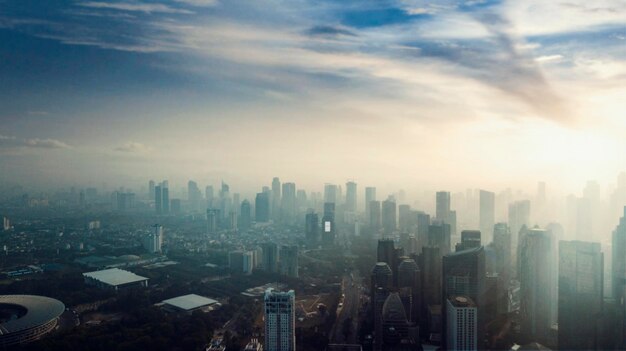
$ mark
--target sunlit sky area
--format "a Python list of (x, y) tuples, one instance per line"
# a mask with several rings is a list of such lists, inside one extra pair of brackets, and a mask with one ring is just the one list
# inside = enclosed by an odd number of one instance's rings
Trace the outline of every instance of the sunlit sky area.
[(581, 1), (509, 0), (428, 1), (412, 0), (266, 0), (82, 1), (0, 0), (0, 182), (50, 185), (93, 184), (137, 185), (151, 178), (183, 183), (192, 178), (206, 183), (226, 179), (232, 184), (255, 189), (277, 176), (307, 188), (354, 178), (360, 185), (375, 184), (412, 188), (518, 187), (532, 189), (540, 179), (568, 191), (578, 191), (590, 178), (609, 184), (626, 165), (626, 3), (622, 0)]

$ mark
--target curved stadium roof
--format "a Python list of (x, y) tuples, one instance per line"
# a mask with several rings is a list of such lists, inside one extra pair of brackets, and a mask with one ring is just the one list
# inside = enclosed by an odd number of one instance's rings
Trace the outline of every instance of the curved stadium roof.
[(65, 305), (60, 301), (55, 299), (42, 296), (28, 295), (2, 295), (0, 298), (0, 311), (3, 305), (16, 305), (27, 310), (24, 315), (16, 319), (5, 322), (0, 324), (0, 336), (7, 334), (14, 333), (29, 329), (46, 323), (60, 316), (65, 311)]

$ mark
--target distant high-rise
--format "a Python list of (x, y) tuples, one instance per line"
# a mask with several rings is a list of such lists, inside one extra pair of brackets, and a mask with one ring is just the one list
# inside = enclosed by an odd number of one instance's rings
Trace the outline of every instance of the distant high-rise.
[(370, 212), (370, 204), (372, 201), (376, 201), (376, 188), (374, 187), (366, 187), (365, 190), (365, 212), (366, 218), (369, 222)]
[(280, 208), (282, 199), (281, 198), (281, 183), (279, 177), (274, 177), (272, 181), (271, 192), (271, 217), (276, 221), (280, 219)]
[(407, 233), (412, 230), (413, 223), (414, 223), (416, 218), (412, 216), (412, 212), (409, 205), (404, 204), (398, 206), (398, 228), (401, 233)]
[(274, 273), (278, 273), (278, 266), (279, 256), (278, 248), (277, 244), (273, 243), (263, 243), (262, 246), (262, 265), (264, 270), (268, 272)]
[(599, 350), (602, 336), (601, 319), (603, 311), (603, 256), (599, 243), (593, 243), (577, 241), (561, 241), (559, 245), (558, 314), (558, 350)]
[(274, 351), (296, 351), (295, 332), (295, 294), (293, 290), (286, 292), (276, 292), (270, 288), (265, 292), (264, 301), (265, 329), (265, 342), (264, 349)]
[(461, 232), (461, 242), (456, 245), (456, 251), (460, 251), (478, 247), (482, 246), (481, 245), (481, 232), (476, 230), (465, 230)]
[(328, 248), (333, 247), (336, 238), (335, 217), (335, 203), (331, 202), (325, 202), (324, 205), (324, 214), (322, 220), (322, 243), (324, 247)]
[(247, 230), (251, 227), (252, 219), (251, 210), (251, 206), (250, 202), (246, 199), (241, 203), (240, 210), (240, 222), (239, 226), (241, 230), (245, 231)]
[(397, 260), (394, 242), (392, 239), (382, 239), (378, 240), (377, 253), (377, 262), (383, 262), (387, 263), (393, 272), (393, 267), (397, 264)]
[(162, 251), (163, 233), (163, 227), (157, 224), (153, 226), (153, 231), (144, 238), (143, 247), (150, 253), (159, 253)]
[(163, 204), (162, 189), (161, 185), (157, 185), (159, 186), (155, 186), (154, 194), (155, 206), (156, 213), (159, 214), (163, 213)]
[(207, 208), (213, 208), (214, 205), (215, 207), (214, 200), (214, 190), (213, 186), (206, 186), (205, 190), (205, 194), (206, 204)]
[(197, 211), (200, 207), (200, 203), (202, 199), (202, 195), (200, 190), (198, 187), (197, 183), (194, 181), (190, 180), (189, 182), (188, 180), (188, 187), (187, 191), (188, 193), (188, 197), (189, 209), (192, 211)]
[(297, 211), (296, 204), (296, 187), (295, 183), (283, 183), (282, 187), (281, 210), (281, 220), (284, 222), (291, 222), (294, 218)]
[(450, 228), (449, 224), (438, 221), (430, 225), (428, 231), (428, 245), (431, 246), (439, 247), (441, 256), (446, 255), (451, 252)]
[(521, 242), (520, 289), (520, 309), (521, 333), (529, 338), (540, 342), (544, 341), (551, 326), (552, 290), (553, 280), (551, 267), (553, 263), (552, 259), (549, 234), (544, 230), (535, 228), (527, 231)]
[(421, 294), (422, 296), (421, 272), (417, 264), (414, 259), (404, 258), (398, 266), (398, 288), (410, 288), (412, 296), (412, 310), (406, 311), (410, 321), (415, 323), (419, 323), (422, 304)]
[(611, 257), (612, 265), (612, 295), (615, 300), (618, 301), (624, 300), (626, 289), (626, 206), (623, 207), (623, 216), (619, 219), (619, 223), (612, 234), (612, 253)]
[(478, 350), (478, 308), (471, 298), (464, 296), (451, 296), (445, 300), (446, 308), (446, 320), (447, 324), (446, 331), (446, 345), (448, 350)]
[(370, 297), (372, 301), (372, 315), (374, 322), (375, 340), (375, 349), (380, 350), (382, 346), (383, 340), (382, 336), (383, 332), (383, 319), (382, 321), (383, 306), (393, 285), (393, 274), (388, 264), (384, 262), (378, 262), (374, 267), (371, 274)]
[(324, 191), (324, 202), (327, 203), (337, 203), (338, 195), (338, 189), (337, 185), (331, 184), (325, 184)]
[(280, 270), (283, 275), (293, 278), (298, 278), (299, 275), (298, 270), (298, 246), (294, 245), (282, 245), (280, 251)]
[(163, 181), (161, 186), (162, 198), (162, 212), (165, 213), (169, 213), (170, 211), (170, 201), (169, 194), (168, 181), (166, 180), (164, 181)]
[(504, 287), (508, 287), (509, 283), (509, 279), (511, 276), (511, 233), (506, 223), (497, 223), (494, 227), (494, 238), (493, 242), (495, 254), (496, 266), (498, 276)]
[(511, 203), (508, 207), (508, 223), (510, 228), (511, 234), (511, 244), (512, 252), (515, 253), (515, 257), (517, 257), (519, 252), (518, 246), (519, 239), (519, 235), (521, 228), (525, 226), (528, 227), (530, 226), (530, 200), (523, 200)]
[[(442, 269), (442, 302), (456, 295), (466, 296), (472, 299), (478, 308), (477, 333), (478, 336), (477, 341), (480, 348), (481, 346), (485, 331), (485, 290), (486, 284), (485, 254), (483, 246), (473, 248), (443, 256)], [(447, 342), (448, 320), (447, 322), (448, 311), (443, 311), (442, 315), (443, 321), (443, 336), (442, 341)], [(444, 348), (450, 349), (450, 346), (443, 344)]]
[(370, 211), (369, 216), (370, 230), (371, 230), (373, 234), (376, 234), (380, 231), (381, 227), (381, 205), (380, 201), (371, 201), (369, 207)]
[(429, 240), (428, 235), (430, 223), (430, 215), (419, 210), (416, 214), (416, 230), (417, 248), (417, 252), (421, 253), (423, 246), (428, 245)]
[(382, 202), (382, 217), (381, 215), (383, 231), (385, 235), (391, 235), (396, 229), (396, 202), (391, 198)]
[(483, 242), (486, 244), (491, 242), (492, 240), (495, 221), (495, 193), (483, 190), (480, 190), (479, 197), (479, 228), (482, 234), (483, 238)]
[(255, 204), (255, 221), (261, 223), (270, 221), (270, 197), (268, 192), (256, 193)]
[(216, 234), (219, 228), (219, 209), (207, 209), (206, 214), (207, 212), (207, 233), (210, 234)]
[(154, 180), (150, 180), (148, 186), (148, 199), (154, 199), (155, 197), (155, 193), (154, 195), (155, 189), (155, 182)]
[(425, 246), (422, 249), (421, 260), (420, 265), (422, 274), (423, 298), (424, 309), (421, 315), (425, 317), (426, 310), (429, 305), (441, 305), (441, 296), (442, 261), (440, 249), (439, 247)]
[(357, 210), (357, 185), (354, 181), (350, 181), (346, 183), (346, 201), (345, 208), (347, 212), (356, 212)]
[(307, 213), (305, 219), (305, 237), (308, 248), (317, 248), (319, 244), (320, 237), (319, 226), (319, 219), (318, 214), (314, 213)]
[(436, 219), (441, 220), (445, 222), (448, 220), (451, 208), (450, 193), (445, 191), (440, 191), (436, 193)]

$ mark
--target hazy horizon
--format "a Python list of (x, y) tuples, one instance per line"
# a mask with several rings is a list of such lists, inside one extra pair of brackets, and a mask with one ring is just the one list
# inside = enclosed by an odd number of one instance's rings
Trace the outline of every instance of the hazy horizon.
[(608, 185), (626, 166), (624, 127), (626, 68), (623, 1), (548, 3), (544, 1), (441, 1), (436, 4), (418, 0), (378, 1), (257, 1), (180, 0), (174, 1), (57, 1), (44, 4), (36, 1), (3, 2), (0, 14), (0, 78), (0, 148), (0, 183), (49, 187), (79, 185), (137, 186), (149, 179), (169, 179), (184, 186), (188, 179), (217, 183), (220, 179), (253, 189), (277, 176), (309, 189), (354, 178), (359, 184), (411, 189), (511, 188), (532, 191), (538, 181), (546, 181), (553, 190), (578, 193), (589, 179)]

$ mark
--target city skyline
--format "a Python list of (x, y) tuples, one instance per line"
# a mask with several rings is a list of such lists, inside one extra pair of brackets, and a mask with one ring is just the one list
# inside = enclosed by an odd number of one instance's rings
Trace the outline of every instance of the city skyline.
[(30, 1), (1, 2), (0, 27), (3, 83), (0, 92), (0, 162), (4, 165), (0, 180), (4, 183), (30, 183), (51, 186), (107, 182), (141, 183), (144, 173), (175, 181), (225, 178), (240, 184), (255, 178), (257, 183), (278, 173), (307, 187), (322, 182), (352, 179), (371, 184), (418, 184), (429, 189), (454, 188), (471, 184), (481, 188), (498, 188), (508, 185), (532, 187), (540, 179), (570, 192), (591, 178), (607, 184), (625, 165), (622, 110), (626, 67), (624, 48), (624, 3), (608, 0), (593, 5), (577, 0), (561, 3), (502, 1), (350, 1), (339, 4), (328, 1), (263, 1), (253, 2), (205, 0), (147, 1), (60, 1), (46, 4)]

